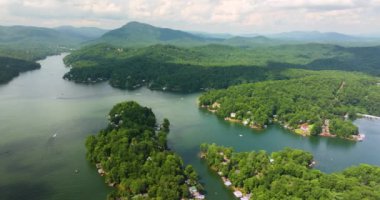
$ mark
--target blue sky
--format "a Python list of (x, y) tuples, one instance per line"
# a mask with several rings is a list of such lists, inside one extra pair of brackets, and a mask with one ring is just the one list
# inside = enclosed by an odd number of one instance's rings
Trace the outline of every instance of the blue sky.
[(272, 33), (299, 30), (309, 31), (314, 30), (325, 32), (332, 31), (353, 34), (363, 34), (380, 33), (380, 0), (203, 0), (193, 1), (171, 0), (0, 0), (0, 25), (24, 25), (54, 27), (63, 25), (86, 26), (92, 26), (110, 29), (118, 27), (130, 21), (140, 21), (159, 26), (192, 31), (228, 33)]

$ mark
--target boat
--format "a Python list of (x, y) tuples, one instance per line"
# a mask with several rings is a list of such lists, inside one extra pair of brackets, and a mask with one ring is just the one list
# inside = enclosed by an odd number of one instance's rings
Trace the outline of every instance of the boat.
[(365, 134), (359, 134), (357, 138), (358, 141), (363, 141), (365, 138), (366, 137)]

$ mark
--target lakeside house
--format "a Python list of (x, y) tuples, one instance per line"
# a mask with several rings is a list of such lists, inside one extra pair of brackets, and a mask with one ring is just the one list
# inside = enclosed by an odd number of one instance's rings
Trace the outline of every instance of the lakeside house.
[(214, 102), (211, 107), (215, 109), (218, 108), (220, 108), (221, 104), (217, 102)]
[(232, 185), (231, 181), (228, 179), (224, 177), (222, 177), (222, 179), (224, 183), (224, 185), (228, 187)]
[(235, 197), (239, 198), (243, 197), (243, 193), (241, 191), (237, 190), (235, 191), (234, 192)]
[(105, 172), (101, 167), (99, 170), (98, 168), (98, 173), (102, 176), (106, 175), (105, 174)]
[(96, 168), (99, 170), (97, 170), (100, 175), (103, 176), (107, 173), (103, 170), (103, 169), (101, 165), (101, 163), (96, 163)]
[(250, 200), (250, 199), (252, 195), (251, 194), (248, 194), (244, 195), (244, 196), (239, 199), (241, 200)]
[(301, 125), (300, 128), (303, 132), (308, 132), (309, 130), (309, 125), (306, 123), (305, 123)]
[(205, 196), (199, 193), (196, 187), (194, 186), (193, 186), (189, 188), (189, 191), (194, 198), (197, 199), (205, 199)]
[(233, 118), (237, 117), (236, 116), (236, 113), (230, 113), (230, 117)]
[(354, 140), (355, 139), (357, 141), (363, 141), (365, 138), (365, 134), (357, 134), (359, 135), (354, 135), (352, 136)]
[(349, 120), (349, 114), (347, 112), (344, 116), (344, 118), (346, 121)]

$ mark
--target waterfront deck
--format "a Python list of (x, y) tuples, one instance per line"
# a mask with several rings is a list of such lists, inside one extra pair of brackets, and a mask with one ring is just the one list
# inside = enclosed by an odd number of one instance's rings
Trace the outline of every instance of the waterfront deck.
[(378, 120), (380, 120), (380, 117), (378, 116), (369, 115), (365, 114), (357, 113), (358, 116), (364, 118)]

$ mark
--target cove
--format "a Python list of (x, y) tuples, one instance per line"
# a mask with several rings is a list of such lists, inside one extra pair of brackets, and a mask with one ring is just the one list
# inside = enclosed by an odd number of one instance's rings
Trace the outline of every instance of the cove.
[[(304, 137), (293, 134), (276, 125), (270, 126), (265, 131), (256, 131), (238, 124), (230, 123), (218, 118), (212, 114), (197, 107), (197, 99), (200, 94), (176, 94), (153, 91), (143, 88), (133, 91), (125, 91), (112, 88), (106, 83), (91, 85), (81, 85), (66, 81), (62, 79), (63, 74), (69, 70), (63, 64), (62, 59), (65, 55), (48, 57), (40, 62), (43, 67), (39, 70), (23, 73), (8, 84), (0, 86), (0, 199), (46, 199), (61, 200), (72, 199), (77, 200), (88, 199), (103, 200), (111, 189), (104, 184), (103, 178), (98, 175), (94, 167), (86, 161), (84, 142), (86, 137), (97, 132), (106, 126), (106, 117), (108, 112), (114, 104), (128, 100), (135, 100), (141, 105), (151, 107), (160, 122), (165, 117), (171, 121), (171, 131), (168, 138), (170, 147), (183, 158), (186, 164), (192, 164), (201, 177), (207, 191), (207, 199), (215, 200), (234, 199), (231, 192), (224, 188), (223, 183), (215, 173), (209, 170), (204, 162), (197, 157), (200, 143), (215, 143), (219, 145), (230, 146), (238, 151), (265, 150), (269, 152), (276, 151), (286, 147), (297, 148), (312, 152), (317, 162), (317, 168), (325, 172), (333, 172), (361, 163), (380, 165), (380, 157), (377, 153), (380, 149), (380, 121), (360, 119), (355, 122), (360, 128), (360, 132), (366, 134), (366, 140), (358, 143), (339, 139), (315, 137)], [(79, 169), (79, 173), (74, 172)]]

